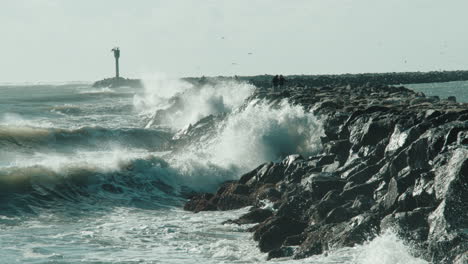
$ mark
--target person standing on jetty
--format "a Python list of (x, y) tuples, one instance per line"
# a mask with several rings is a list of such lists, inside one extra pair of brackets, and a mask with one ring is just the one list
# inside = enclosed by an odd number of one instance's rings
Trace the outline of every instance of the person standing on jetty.
[(277, 90), (276, 89), (279, 83), (279, 76), (277, 75), (275, 76), (274, 76), (272, 80), (273, 90)]
[(285, 79), (283, 75), (280, 75), (278, 81), (279, 86), (281, 89), (284, 85), (286, 80)]

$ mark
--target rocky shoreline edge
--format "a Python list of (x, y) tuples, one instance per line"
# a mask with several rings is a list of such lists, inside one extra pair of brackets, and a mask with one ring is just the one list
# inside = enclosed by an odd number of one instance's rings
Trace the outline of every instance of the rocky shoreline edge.
[[(240, 224), (257, 224), (250, 229), (262, 252), (268, 252), (268, 258), (291, 257), (299, 259), (318, 254), (334, 249), (363, 243), (388, 229), (392, 229), (413, 247), (415, 256), (437, 263), (468, 263), (468, 140), (468, 104), (457, 103), (455, 98), (444, 99), (429, 97), (405, 88), (369, 84), (358, 86), (288, 87), (278, 92), (263, 88), (258, 88), (251, 99), (264, 99), (274, 103), (284, 100), (300, 105), (320, 117), (323, 123), (322, 151), (319, 155), (308, 157), (290, 155), (280, 162), (263, 164), (234, 181), (225, 182), (216, 193), (201, 193), (193, 195), (183, 209), (191, 211), (229, 210), (252, 206), (250, 212), (230, 222)], [(196, 130), (186, 134), (197, 134)]]

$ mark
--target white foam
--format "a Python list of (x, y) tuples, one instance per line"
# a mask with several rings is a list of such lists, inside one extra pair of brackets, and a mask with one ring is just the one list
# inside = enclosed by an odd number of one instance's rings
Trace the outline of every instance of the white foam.
[(176, 129), (180, 129), (190, 124), (193, 124), (202, 118), (212, 114), (229, 113), (241, 105), (250, 94), (254, 91), (255, 87), (249, 84), (233, 81), (221, 81), (214, 84), (207, 84), (196, 86), (181, 80), (168, 78), (159, 76), (149, 81), (145, 81), (145, 88), (143, 93), (135, 95), (134, 100), (134, 105), (137, 110), (144, 115), (150, 118), (149, 123), (151, 126), (153, 120), (156, 116), (158, 110), (166, 110), (164, 115), (161, 119), (162, 124)]
[(253, 168), (264, 162), (277, 160), (291, 154), (300, 153), (298, 154), (307, 155), (315, 153), (321, 149), (320, 137), (323, 133), (321, 122), (312, 114), (305, 111), (301, 106), (293, 106), (284, 100), (278, 107), (273, 107), (265, 102), (253, 102), (248, 104), (246, 108), (231, 115), (224, 123), (216, 139), (212, 145), (207, 148), (209, 152), (213, 154), (214, 163), (226, 166), (235, 165), (244, 169)]
[(74, 153), (68, 155), (61, 153), (48, 153), (36, 152), (31, 155), (17, 153), (14, 159), (2, 167), (7, 168), (25, 168), (38, 166), (46, 168), (58, 173), (70, 168), (88, 168), (102, 172), (106, 172), (120, 170), (123, 163), (140, 158), (144, 158), (151, 154), (148, 151), (135, 149), (128, 151), (128, 149), (115, 147), (115, 148), (109, 150), (91, 151), (82, 151), (78, 150)]
[(207, 137), (200, 142), (195, 142), (191, 145), (185, 146), (184, 151), (176, 154), (169, 162), (171, 166), (180, 172), (180, 181), (189, 186), (199, 191), (215, 191), (218, 184), (227, 180), (237, 179), (243, 174), (256, 167), (261, 163), (278, 160), (290, 154), (297, 153), (305, 156), (313, 154), (321, 149), (320, 138), (323, 132), (321, 123), (316, 117), (299, 106), (293, 106), (284, 101), (277, 107), (273, 107), (264, 102), (252, 102), (246, 106), (233, 112), (225, 120), (220, 123), (214, 136)]
[(411, 255), (411, 249), (403, 243), (403, 241), (394, 233), (389, 231), (364, 244), (353, 247), (348, 247), (335, 250), (319, 255), (315, 255), (301, 260), (281, 259), (277, 259), (270, 262), (276, 262), (296, 264), (314, 263), (317, 264), (335, 264), (339, 263), (356, 264), (428, 264), (427, 261), (417, 258)]
[(16, 113), (11, 112), (7, 112), (0, 115), (0, 125), (18, 127), (22, 126), (48, 128), (53, 126), (53, 124), (49, 121), (45, 120), (33, 119), (28, 119), (21, 115)]
[(356, 257), (356, 263), (363, 264), (373, 264), (377, 263), (382, 264), (425, 264), (429, 263), (421, 259), (416, 258), (411, 255), (411, 251), (395, 233), (389, 231), (377, 237), (370, 242), (360, 246), (356, 247), (359, 253)]

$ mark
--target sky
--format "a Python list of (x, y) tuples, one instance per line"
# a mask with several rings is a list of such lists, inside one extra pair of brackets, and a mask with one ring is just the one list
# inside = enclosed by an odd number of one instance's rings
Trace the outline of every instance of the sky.
[(28, 0), (0, 0), (0, 82), (83, 81), (93, 81), (114, 75), (114, 59), (110, 50), (117, 45), (121, 49), (120, 68), (121, 76), (139, 78), (161, 73), (176, 77), (197, 76), (277, 74), (321, 74), (375, 72), (450, 70), (468, 70), (468, 1), (464, 0), (255, 0)]

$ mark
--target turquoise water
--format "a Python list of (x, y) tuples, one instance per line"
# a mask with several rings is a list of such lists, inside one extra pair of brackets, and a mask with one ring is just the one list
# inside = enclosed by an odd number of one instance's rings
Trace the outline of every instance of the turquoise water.
[(461, 102), (468, 103), (468, 81), (454, 81), (456, 82), (434, 83), (412, 84), (404, 84), (405, 87), (418, 91), (423, 92), (427, 96), (438, 96), (442, 99), (447, 99), (448, 96), (454, 96), (457, 98), (457, 102)]
[[(18, 85), (0, 86), (0, 263), (266, 263), (266, 255), (259, 251), (246, 226), (222, 225), (223, 221), (237, 217), (249, 209), (225, 212), (210, 212), (195, 214), (183, 211), (184, 193), (191, 191), (214, 191), (220, 182), (231, 179), (237, 179), (242, 173), (254, 168), (260, 163), (277, 159), (279, 153), (295, 153), (300, 150), (291, 147), (293, 142), (303, 151), (316, 152), (320, 136), (320, 122), (311, 114), (298, 107), (285, 104), (279, 109), (270, 109), (266, 103), (239, 108), (254, 89), (249, 84), (221, 83), (213, 86), (195, 87), (177, 80), (159, 80), (145, 89), (119, 88), (93, 88), (88, 84), (48, 85)], [(384, 234), (364, 245), (353, 248), (348, 248), (303, 260), (281, 259), (274, 262), (290, 263), (426, 263), (412, 257), (404, 243), (393, 234)], [(229, 116), (213, 135), (185, 145), (176, 154), (170, 146), (172, 139), (184, 135), (185, 127), (208, 115), (226, 112)], [(297, 135), (291, 131), (304, 131)]]

